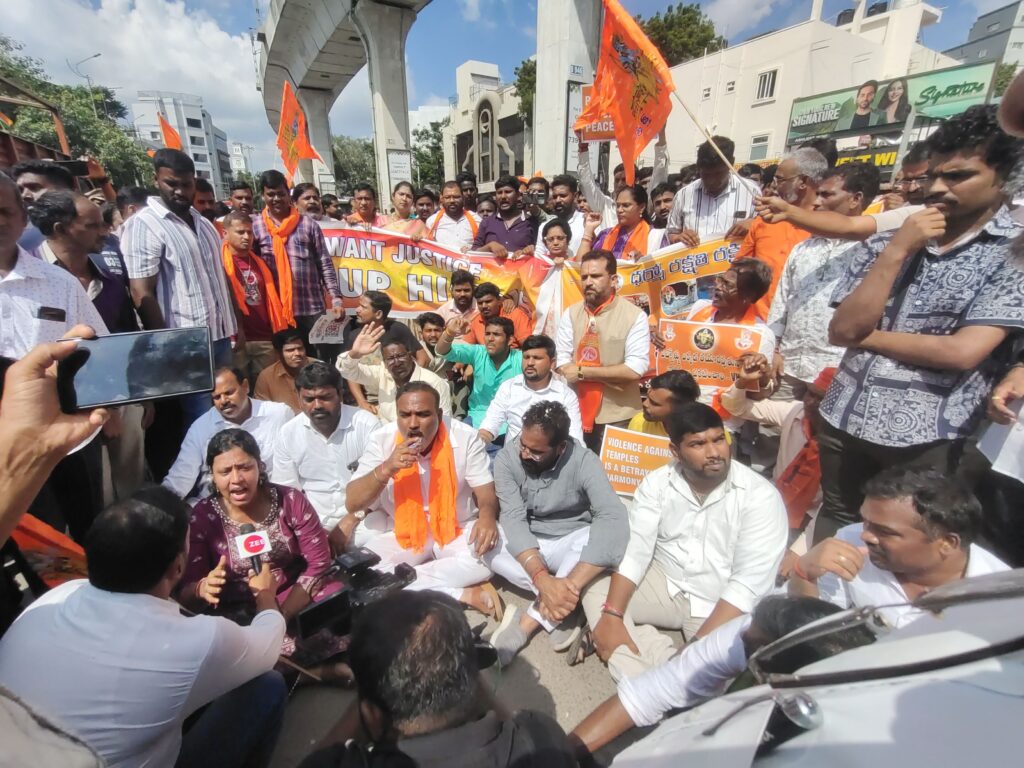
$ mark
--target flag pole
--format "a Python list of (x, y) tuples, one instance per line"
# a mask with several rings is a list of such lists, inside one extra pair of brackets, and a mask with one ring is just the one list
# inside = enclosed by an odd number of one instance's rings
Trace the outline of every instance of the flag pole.
[[(730, 174), (736, 177), (739, 182), (746, 187), (747, 180), (740, 176), (734, 167), (718, 146), (709, 132), (706, 128), (698, 119), (674, 89), (671, 92), (675, 99), (683, 108), (692, 121), (706, 138), (708, 143), (726, 166), (729, 170)], [(759, 196), (763, 193), (759, 190), (755, 192)]]

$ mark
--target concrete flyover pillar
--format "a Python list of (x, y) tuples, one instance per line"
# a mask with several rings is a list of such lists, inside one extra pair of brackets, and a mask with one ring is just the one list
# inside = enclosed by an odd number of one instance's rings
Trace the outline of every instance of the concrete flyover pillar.
[(324, 161), (312, 160), (300, 160), (295, 177), (294, 182), (311, 182), (317, 185), (322, 194), (336, 192), (329, 113), (335, 99), (332, 93), (328, 90), (305, 88), (298, 88), (297, 96), (306, 117), (308, 134), (310, 143)]
[[(405, 47), (407, 35), (416, 17), (415, 12), (393, 5), (381, 5), (364, 1), (356, 4), (351, 15), (365, 45), (372, 103), (379, 201), (382, 211), (389, 205), (391, 181), (410, 178), (403, 168), (412, 167), (407, 157), (410, 146), (407, 87), (405, 63)], [(389, 149), (393, 154), (392, 168), (389, 172)]]

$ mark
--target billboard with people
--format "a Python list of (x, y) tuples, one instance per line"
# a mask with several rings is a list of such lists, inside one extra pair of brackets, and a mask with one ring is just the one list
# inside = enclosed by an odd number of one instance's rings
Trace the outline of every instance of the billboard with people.
[(970, 106), (987, 101), (995, 69), (995, 61), (972, 64), (887, 80), (870, 79), (852, 87), (794, 100), (791, 112), (787, 143), (795, 143), (810, 137), (836, 133), (865, 134), (896, 130), (905, 123), (913, 105), (919, 115), (935, 118), (943, 118), (960, 113)]

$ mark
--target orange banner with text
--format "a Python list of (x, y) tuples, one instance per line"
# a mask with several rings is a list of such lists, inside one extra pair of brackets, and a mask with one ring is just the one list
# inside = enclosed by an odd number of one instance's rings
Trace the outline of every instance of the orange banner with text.
[(413, 241), (405, 235), (374, 229), (325, 228), (324, 236), (337, 273), (345, 308), (352, 311), (357, 307), (359, 297), (369, 290), (386, 291), (393, 301), (392, 317), (415, 317), (423, 312), (435, 310), (450, 298), (449, 282), (453, 272), (461, 269), (471, 272), (478, 282), (492, 282), (505, 294), (511, 294), (528, 308), (536, 308), (537, 292), (551, 266), (546, 260), (530, 257), (501, 264), (489, 253), (461, 253), (427, 240)]
[(605, 429), (600, 451), (600, 458), (613, 488), (619, 494), (631, 496), (644, 478), (652, 471), (664, 466), (672, 460), (667, 437), (646, 434), (610, 426)]
[(690, 373), (699, 385), (711, 387), (729, 387), (735, 379), (738, 369), (737, 361), (742, 355), (757, 352), (761, 347), (762, 333), (754, 326), (702, 322), (661, 320), (658, 327), (666, 341), (666, 346), (658, 353), (656, 369), (658, 374), (673, 370), (685, 370)]

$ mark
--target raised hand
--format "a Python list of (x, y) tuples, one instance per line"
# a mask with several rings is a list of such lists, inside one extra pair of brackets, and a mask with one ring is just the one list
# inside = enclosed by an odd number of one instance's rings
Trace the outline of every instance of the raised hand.
[(364, 327), (355, 338), (349, 351), (349, 355), (351, 359), (355, 360), (371, 354), (377, 351), (380, 347), (380, 340), (383, 336), (386, 329), (382, 326), (371, 324)]

